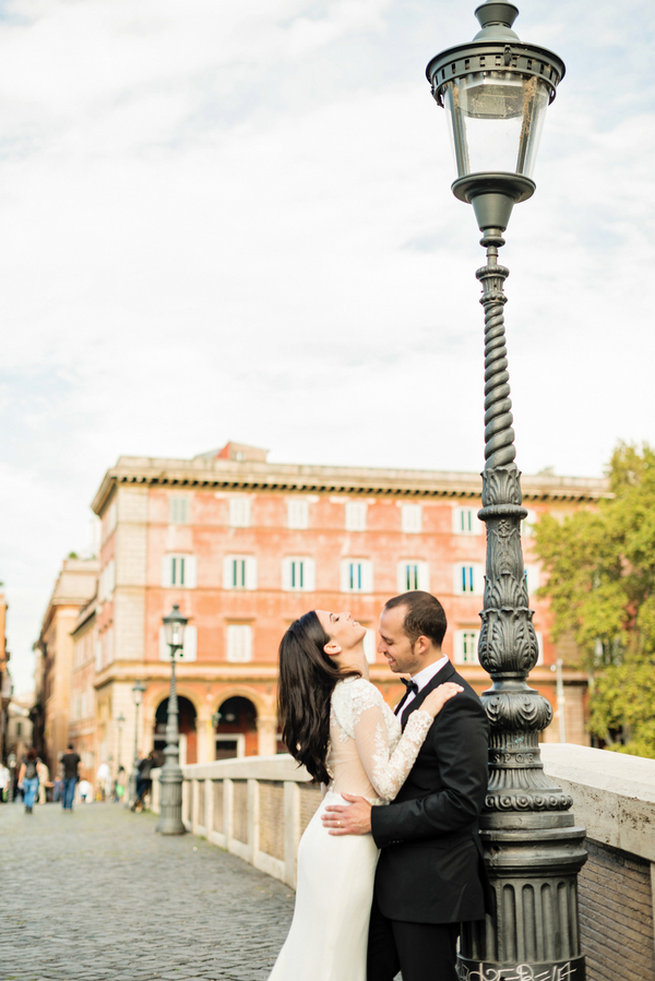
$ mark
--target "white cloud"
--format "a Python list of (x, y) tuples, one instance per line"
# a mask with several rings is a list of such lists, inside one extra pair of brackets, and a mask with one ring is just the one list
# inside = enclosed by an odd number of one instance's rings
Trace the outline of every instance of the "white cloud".
[[(2, 531), (3, 577), (11, 604), (7, 631), (15, 653), (30, 648), (62, 556), (88, 543), (89, 502), (105, 470), (122, 453), (190, 456), (233, 437), (268, 447), (275, 459), (479, 470), (482, 462), (482, 312), (474, 270), (484, 262), (471, 209), (451, 197), (452, 167), (444, 114), (430, 98), (423, 65), (435, 52), (475, 34), (474, 5), (441, 10), (428, 0), (409, 5), (393, 0), (221, 0), (83, 0), (14, 0), (0, 22), (0, 96), (3, 106), (3, 140), (0, 146), (0, 316), (5, 327), (0, 385), (0, 425), (7, 436), (0, 502), (13, 523)], [(631, 0), (630, 17), (604, 2), (595, 6), (592, 32), (584, 0), (555, 0), (547, 8), (524, 0), (516, 27), (520, 35), (563, 54), (568, 70), (546, 124), (534, 198), (514, 209), (502, 258), (510, 267), (506, 313), (518, 463), (527, 472), (552, 464), (562, 473), (600, 473), (617, 439), (649, 439), (652, 415), (649, 281), (655, 228), (652, 166), (655, 96), (646, 61), (625, 52), (652, 48), (655, 26), (646, 0)]]

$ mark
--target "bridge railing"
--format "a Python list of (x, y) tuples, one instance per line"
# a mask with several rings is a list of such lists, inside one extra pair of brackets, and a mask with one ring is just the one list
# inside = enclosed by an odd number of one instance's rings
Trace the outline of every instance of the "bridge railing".
[[(187, 829), (247, 861), (257, 868), (293, 887), (296, 881), (296, 856), (298, 843), (321, 798), (321, 790), (311, 783), (309, 774), (289, 756), (283, 754), (269, 757), (246, 757), (184, 766), (183, 807), (183, 820)], [(153, 780), (153, 809), (158, 812), (159, 786), (157, 778)]]
[[(655, 981), (655, 761), (572, 745), (545, 744), (540, 747), (545, 771), (572, 796), (576, 824), (586, 827), (589, 858), (579, 876), (579, 908), (581, 943), (587, 959), (587, 981)], [(287, 755), (251, 757), (184, 766), (183, 817), (187, 828), (293, 887), (296, 879), (296, 855), (298, 842), (320, 799), (320, 790), (310, 783), (308, 774)], [(153, 807), (157, 811), (159, 784), (153, 780)]]

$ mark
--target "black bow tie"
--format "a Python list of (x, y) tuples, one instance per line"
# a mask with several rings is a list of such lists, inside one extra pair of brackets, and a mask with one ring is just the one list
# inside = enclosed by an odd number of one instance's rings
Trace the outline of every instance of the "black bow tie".
[(405, 686), (408, 692), (413, 692), (414, 694), (418, 694), (419, 688), (417, 684), (414, 680), (410, 679), (400, 678), (401, 681)]

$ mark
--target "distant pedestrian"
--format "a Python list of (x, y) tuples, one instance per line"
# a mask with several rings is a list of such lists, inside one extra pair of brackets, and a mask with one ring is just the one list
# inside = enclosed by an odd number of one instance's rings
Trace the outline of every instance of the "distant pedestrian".
[(63, 778), (61, 775), (57, 775), (53, 783), (53, 793), (52, 798), (55, 803), (63, 798), (63, 785), (64, 787)]
[(110, 769), (108, 763), (103, 761), (98, 768), (96, 776), (96, 796), (98, 800), (103, 801), (109, 798), (111, 791), (111, 778)]
[(39, 783), (37, 767), (37, 757), (35, 749), (31, 748), (27, 753), (23, 761), (19, 770), (18, 785), (22, 791), (25, 808), (25, 813), (32, 814), (36, 795), (38, 790)]
[(74, 750), (72, 743), (68, 743), (67, 752), (62, 756), (61, 761), (63, 772), (63, 796), (62, 801), (64, 809), (72, 811), (76, 785), (78, 781), (78, 769), (81, 758)]
[(131, 809), (134, 811), (143, 808), (144, 798), (151, 788), (152, 783), (151, 774), (151, 770), (157, 766), (157, 759), (154, 749), (147, 756), (138, 763), (138, 773), (136, 785), (136, 799), (133, 803)]
[(0, 760), (0, 802), (3, 803), (7, 802), (8, 798), (8, 791), (10, 779), (10, 771)]
[(41, 758), (37, 758), (36, 764), (37, 766), (37, 774), (39, 779), (38, 796), (38, 804), (45, 804), (47, 800), (47, 787), (49, 783), (49, 768)]
[(78, 787), (79, 799), (81, 803), (89, 803), (93, 802), (93, 788), (90, 782), (84, 778), (79, 781)]
[(125, 794), (126, 784), (126, 769), (121, 765), (118, 770), (117, 776), (114, 781), (112, 797), (114, 802), (121, 802)]

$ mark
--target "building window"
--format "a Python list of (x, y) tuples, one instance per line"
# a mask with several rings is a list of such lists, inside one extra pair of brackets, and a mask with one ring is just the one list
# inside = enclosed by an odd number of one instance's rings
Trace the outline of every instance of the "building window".
[(345, 505), (345, 526), (347, 531), (362, 531), (366, 530), (367, 505), (366, 501), (347, 501)]
[(457, 664), (470, 665), (479, 663), (477, 655), (479, 636), (479, 630), (465, 629), (456, 631), (455, 636), (455, 661)]
[[(176, 659), (182, 661), (196, 661), (197, 657), (197, 626), (188, 624), (184, 630), (182, 651), (177, 653)], [(163, 661), (170, 661), (171, 648), (167, 645), (163, 624), (159, 631), (159, 659)]]
[(257, 564), (254, 556), (233, 555), (224, 557), (223, 570), (223, 589), (240, 589), (253, 590), (257, 588)]
[(361, 560), (347, 559), (342, 561), (341, 568), (341, 590), (344, 592), (372, 592), (372, 564), (370, 560)]
[(456, 534), (479, 535), (482, 527), (480, 520), (478, 519), (476, 509), (471, 507), (455, 507), (453, 510), (453, 529)]
[(113, 532), (115, 530), (117, 522), (117, 508), (116, 501), (113, 501), (105, 513), (101, 521), (102, 530), (101, 535), (103, 544)]
[(429, 567), (427, 562), (416, 560), (403, 560), (398, 563), (397, 572), (397, 576), (398, 592), (404, 592), (414, 590), (429, 590)]
[(297, 591), (314, 591), (315, 587), (315, 563), (312, 558), (304, 557), (289, 557), (282, 560), (282, 585), (284, 590)]
[(249, 662), (252, 658), (252, 629), (250, 625), (246, 624), (231, 624), (227, 626), (227, 660), (233, 662)]
[(112, 597), (115, 588), (115, 562), (112, 558), (106, 565), (100, 575), (99, 580), (98, 597), (101, 603), (108, 600)]
[(108, 626), (98, 638), (98, 648), (96, 655), (101, 668), (106, 666), (112, 662), (114, 654), (114, 647), (113, 643), (114, 633), (113, 626)]
[(171, 524), (187, 524), (189, 520), (189, 501), (188, 497), (175, 496), (171, 496), (169, 507), (169, 520)]
[(166, 587), (187, 588), (194, 588), (196, 584), (196, 561), (195, 556), (188, 554), (171, 554), (164, 556), (163, 563), (162, 585)]
[(456, 593), (482, 594), (483, 590), (483, 585), (484, 581), (482, 567), (476, 564), (463, 564), (455, 567), (454, 574), (454, 588)]
[(406, 503), (401, 505), (401, 527), (403, 532), (408, 533), (420, 533), (422, 530), (422, 506), (419, 504), (412, 504)]
[(229, 499), (229, 523), (230, 527), (249, 527), (251, 523), (251, 499), (246, 496), (240, 496), (238, 497), (233, 497)]
[(309, 525), (309, 502), (304, 499), (292, 499), (287, 502), (287, 524), (290, 529), (307, 529)]

